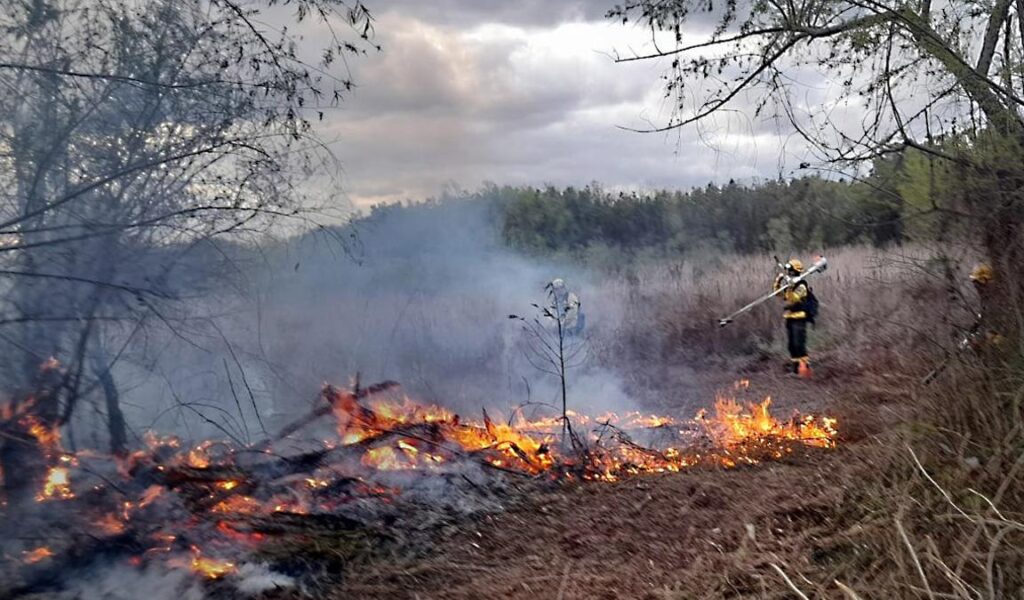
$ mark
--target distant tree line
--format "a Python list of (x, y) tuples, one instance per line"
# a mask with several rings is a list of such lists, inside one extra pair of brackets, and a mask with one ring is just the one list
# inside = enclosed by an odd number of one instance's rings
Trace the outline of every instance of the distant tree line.
[[(471, 210), (487, 219), (505, 245), (530, 253), (579, 253), (598, 247), (630, 252), (676, 255), (697, 251), (732, 251), (741, 253), (810, 250), (859, 243), (881, 246), (901, 243), (906, 235), (901, 218), (902, 198), (898, 192), (883, 192), (868, 182), (831, 181), (814, 176), (785, 181), (777, 180), (748, 185), (731, 182), (725, 185), (709, 185), (687, 191), (660, 190), (646, 193), (608, 192), (596, 184), (581, 188), (523, 187), (487, 185), (478, 191), (456, 193), (422, 203), (374, 207), (363, 223), (372, 223), (404, 213), (419, 220), (429, 214), (463, 214)], [(891, 167), (887, 172), (891, 177), (898, 169)]]
[(712, 185), (687, 191), (658, 191), (651, 193), (608, 193), (595, 186), (560, 190), (552, 188), (515, 190), (514, 198), (503, 205), (502, 235), (508, 244), (526, 250), (574, 250), (597, 244), (626, 250), (657, 249), (673, 255), (701, 249), (728, 250), (744, 253), (773, 250), (801, 250), (857, 243), (888, 244), (901, 242), (898, 206), (891, 200), (881, 201), (864, 186), (815, 178), (803, 178), (790, 181), (772, 181), (748, 186), (731, 182), (724, 186)]

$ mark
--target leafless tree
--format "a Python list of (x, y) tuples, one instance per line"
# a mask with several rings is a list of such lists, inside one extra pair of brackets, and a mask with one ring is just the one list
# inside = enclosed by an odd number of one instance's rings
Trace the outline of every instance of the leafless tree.
[[(330, 153), (314, 133), (313, 124), (353, 86), (345, 65), (346, 56), (374, 49), (372, 17), (359, 0), (11, 0), (0, 13), (0, 287), (0, 342), (3, 346), (3, 391), (15, 397), (37, 396), (32, 410), (50, 427), (66, 424), (79, 400), (91, 390), (103, 391), (113, 450), (123, 451), (126, 435), (111, 367), (142, 328), (161, 327), (176, 333), (204, 278), (219, 276), (217, 271), (199, 272), (195, 252), (221, 252), (217, 239), (243, 240), (284, 219), (310, 224), (315, 213), (301, 183), (333, 169)], [(317, 57), (304, 56), (285, 23), (311, 21), (324, 33)], [(59, 393), (39, 394), (42, 365), (52, 356), (61, 363)], [(18, 451), (6, 451), (0, 465), (5, 474), (20, 468)]]
[(549, 291), (549, 302), (545, 305), (531, 304), (536, 311), (536, 317), (527, 317), (516, 315), (509, 315), (510, 319), (519, 321), (526, 336), (523, 349), (525, 358), (531, 366), (543, 373), (556, 377), (559, 383), (559, 395), (561, 406), (563, 445), (568, 437), (576, 447), (579, 443), (572, 429), (568, 405), (568, 370), (580, 366), (586, 361), (588, 349), (586, 339), (572, 331), (570, 306), (557, 298), (554, 291)]
[[(700, 0), (631, 0), (610, 10), (609, 16), (627, 22), (636, 21), (651, 30), (655, 51), (617, 57), (620, 62), (663, 60), (669, 65), (664, 88), (675, 109), (670, 119), (649, 131), (666, 131), (709, 122), (749, 103), (754, 117), (787, 119), (812, 153), (806, 165), (858, 174), (872, 161), (911, 149), (939, 162), (966, 183), (959, 205), (935, 205), (955, 219), (970, 220), (983, 237), (985, 248), (998, 269), (1018, 275), (1014, 289), (1004, 290), (1024, 298), (1020, 265), (1024, 264), (1024, 69), (1024, 3), (1019, 0), (761, 0), (717, 3)], [(816, 75), (839, 84), (839, 94), (826, 103), (808, 102), (799, 79)], [(835, 118), (836, 107), (856, 106), (856, 119)]]

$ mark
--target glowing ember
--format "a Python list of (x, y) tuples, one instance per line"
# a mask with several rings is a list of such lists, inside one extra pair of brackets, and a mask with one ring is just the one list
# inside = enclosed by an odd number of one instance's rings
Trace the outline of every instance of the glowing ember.
[(46, 456), (51, 458), (61, 453), (60, 439), (60, 435), (57, 429), (45, 426), (38, 418), (31, 415), (27, 415), (20, 420), (20, 423), (29, 434), (35, 438)]
[[(320, 516), (344, 515), (344, 505), (357, 501), (387, 504), (397, 501), (405, 481), (431, 476), (449, 482), (469, 462), (487, 470), (555, 480), (612, 482), (637, 475), (671, 473), (698, 466), (735, 467), (783, 457), (800, 447), (833, 448), (836, 441), (835, 419), (797, 416), (782, 422), (770, 414), (771, 400), (745, 404), (732, 397), (718, 397), (711, 412), (702, 411), (692, 419), (643, 414), (567, 415), (574, 436), (563, 435), (566, 424), (561, 417), (529, 418), (519, 409), (507, 419), (493, 418), (484, 411), (480, 420), (466, 420), (444, 408), (417, 404), (409, 400), (364, 399), (328, 386), (322, 391), (326, 403), (304, 423), (333, 414), (338, 436), (314, 445), (316, 451), (296, 456), (281, 455), (281, 445), (301, 442), (286, 435), (246, 448), (212, 440), (189, 446), (172, 437), (143, 436), (147, 449), (110, 459), (108, 472), (118, 472), (125, 483), (97, 477), (92, 470), (74, 471), (80, 462), (102, 460), (97, 455), (70, 455), (61, 450), (59, 434), (16, 406), (0, 407), (37, 440), (50, 467), (37, 501), (75, 500), (70, 484), (73, 476), (82, 495), (80, 514), (87, 516), (90, 535), (113, 537), (130, 533), (143, 546), (133, 559), (140, 566), (153, 559), (217, 580), (237, 571), (235, 559), (264, 540), (263, 531), (290, 530), (302, 515)], [(35, 563), (54, 555), (48, 547), (23, 552), (23, 563)], [(750, 387), (745, 381), (733, 385), (732, 394), (739, 397)], [(117, 490), (119, 495), (102, 496), (103, 490)]]
[(192, 547), (193, 555), (190, 565), (193, 571), (197, 572), (210, 579), (218, 579), (236, 571), (236, 566), (233, 562), (215, 559), (203, 556), (197, 547)]
[(162, 437), (151, 431), (146, 431), (143, 436), (143, 440), (148, 449), (152, 450), (156, 450), (164, 447), (176, 449), (180, 447), (181, 443), (177, 437), (171, 436), (166, 436)]
[(187, 464), (192, 467), (199, 468), (207, 468), (210, 464), (210, 459), (207, 452), (208, 444), (203, 444), (205, 445), (197, 446), (189, 451), (187, 457)]
[(252, 514), (261, 512), (263, 505), (258, 501), (248, 496), (236, 495), (218, 503), (211, 509), (213, 512), (235, 514)]
[(366, 451), (362, 459), (362, 463), (366, 466), (384, 471), (416, 469), (415, 456), (410, 458), (408, 453), (402, 453), (390, 446), (384, 446)]
[(42, 501), (58, 499), (59, 500), (66, 500), (75, 497), (70, 488), (69, 468), (65, 467), (53, 467), (48, 471), (42, 492), (36, 497), (37, 501)]
[(110, 514), (106, 514), (95, 521), (96, 527), (103, 533), (110, 536), (121, 534), (126, 530), (126, 524), (120, 519), (118, 515)]
[(23, 562), (26, 564), (35, 564), (54, 556), (54, 552), (49, 548), (45, 546), (42, 546), (30, 551), (23, 552)]
[(155, 501), (165, 492), (165, 488), (158, 485), (151, 485), (141, 494), (138, 504), (138, 508), (143, 508)]

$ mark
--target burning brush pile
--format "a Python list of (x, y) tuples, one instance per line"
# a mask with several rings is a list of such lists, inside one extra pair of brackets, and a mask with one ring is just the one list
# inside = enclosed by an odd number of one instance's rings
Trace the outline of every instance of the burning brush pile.
[[(172, 572), (210, 592), (258, 594), (285, 587), (309, 593), (343, 570), (341, 547), (361, 543), (371, 548), (396, 539), (394, 532), (414, 513), (416, 526), (425, 529), (424, 505), (456, 514), (499, 508), (524, 481), (613, 481), (646, 474), (673, 472), (698, 466), (735, 467), (780, 458), (801, 447), (833, 448), (835, 420), (804, 415), (782, 422), (769, 415), (769, 401), (745, 404), (735, 399), (747, 386), (739, 383), (731, 396), (718, 397), (713, 410), (685, 420), (636, 414), (527, 419), (521, 409), (499, 421), (484, 412), (480, 420), (466, 420), (444, 409), (395, 398), (396, 383), (346, 391), (327, 385), (316, 408), (259, 444), (245, 446), (237, 442), (211, 441), (186, 446), (178, 438), (147, 435), (145, 448), (123, 457), (63, 450), (58, 432), (44, 428), (22, 407), (6, 407), (0, 430), (16, 430), (37, 444), (49, 470), (30, 506), (6, 500), (3, 509), (5, 521), (18, 531), (4, 547), (0, 598), (56, 589), (101, 563), (141, 571)], [(331, 418), (337, 435), (314, 442), (307, 431)]]

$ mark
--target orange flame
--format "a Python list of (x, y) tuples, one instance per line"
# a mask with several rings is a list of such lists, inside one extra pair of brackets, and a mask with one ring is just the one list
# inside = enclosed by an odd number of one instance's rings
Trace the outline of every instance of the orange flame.
[[(227, 515), (309, 514), (335, 510), (341, 503), (362, 497), (390, 503), (400, 490), (390, 478), (400, 479), (402, 471), (446, 473), (452, 463), (468, 460), (525, 475), (571, 480), (616, 481), (635, 475), (676, 472), (699, 465), (731, 467), (782, 457), (800, 445), (832, 449), (836, 438), (836, 420), (806, 416), (781, 421), (770, 414), (771, 399), (748, 405), (725, 395), (717, 398), (711, 415), (702, 411), (692, 420), (632, 412), (595, 417), (570, 412), (567, 424), (560, 416), (529, 419), (519, 410), (506, 420), (492, 419), (485, 411), (480, 421), (469, 421), (442, 407), (418, 404), (408, 399), (359, 401), (355, 394), (328, 388), (323, 391), (336, 420), (337, 438), (324, 444), (342, 460), (320, 462), (310, 471), (290, 472), (264, 488), (257, 476), (239, 476), (243, 470), (230, 468), (238, 449), (221, 442), (209, 441), (187, 447), (175, 438), (144, 437), (148, 449), (115, 461), (125, 478), (141, 467), (158, 478), (178, 470), (188, 472), (187, 484), (155, 483), (144, 489), (126, 485), (131, 495), (106, 504), (89, 504), (96, 531), (112, 536), (127, 531), (133, 520), (155, 512), (142, 510), (164, 498), (191, 509), (193, 518), (171, 523), (148, 535), (143, 557), (155, 557), (214, 580), (236, 572), (236, 562), (204, 555), (200, 547), (193, 544), (191, 554), (178, 554), (185, 545), (204, 538), (183, 531), (205, 518), (217, 527), (200, 530), (219, 537), (208, 539), (221, 557), (228, 541), (234, 549), (260, 542), (263, 536), (232, 525), (244, 521)], [(51, 466), (37, 501), (72, 500), (72, 471), (79, 459), (61, 450), (58, 432), (25, 414), (18, 414), (19, 423), (39, 441)], [(24, 553), (24, 562), (38, 562), (54, 554), (48, 547)], [(748, 389), (750, 382), (740, 381), (730, 391), (737, 396)], [(89, 479), (84, 473), (77, 486), (90, 501), (96, 496), (84, 493)], [(576, 437), (568, 438), (562, 431), (570, 423)], [(390, 472), (375, 482), (373, 472)], [(632, 438), (655, 444), (651, 448)]]
[(189, 466), (197, 468), (205, 468), (210, 466), (210, 459), (207, 450), (209, 444), (204, 444), (189, 450), (186, 461)]
[(42, 451), (48, 458), (61, 454), (62, 450), (60, 442), (60, 434), (58, 429), (44, 425), (40, 419), (33, 415), (25, 415), (20, 422), (27, 432), (36, 439)]
[[(627, 443), (611, 444), (594, 439), (584, 439), (583, 443), (590, 446), (583, 464), (555, 444), (562, 427), (562, 419), (555, 417), (529, 421), (517, 412), (515, 425), (494, 422), (485, 413), (483, 422), (467, 422), (441, 407), (417, 405), (406, 398), (399, 402), (375, 401), (366, 409), (349, 395), (331, 399), (343, 439), (367, 443), (379, 438), (389, 443), (372, 445), (362, 455), (362, 465), (382, 471), (394, 471), (435, 468), (443, 464), (450, 455), (478, 455), (490, 465), (533, 474), (554, 471), (557, 466), (583, 468), (583, 478), (610, 481), (634, 474), (672, 472), (699, 464), (711, 464), (728, 467), (744, 464), (754, 464), (766, 458), (777, 458), (791, 452), (794, 444), (832, 448), (836, 433), (834, 419), (816, 419), (810, 416), (783, 422), (769, 414), (770, 399), (744, 406), (732, 398), (718, 397), (712, 417), (701, 411), (692, 422), (680, 421), (669, 417), (631, 413), (621, 416), (610, 412), (595, 419), (569, 411), (574, 428), (611, 427), (621, 434), (626, 429), (683, 428), (679, 433), (693, 435), (703, 432), (714, 446), (710, 448), (669, 448), (659, 451)], [(748, 390), (749, 381), (743, 380), (733, 386), (736, 391)]]
[(190, 565), (193, 571), (197, 572), (210, 579), (219, 579), (236, 571), (236, 564), (230, 561), (215, 559), (203, 556), (199, 548), (195, 546), (192, 547), (193, 556)]

